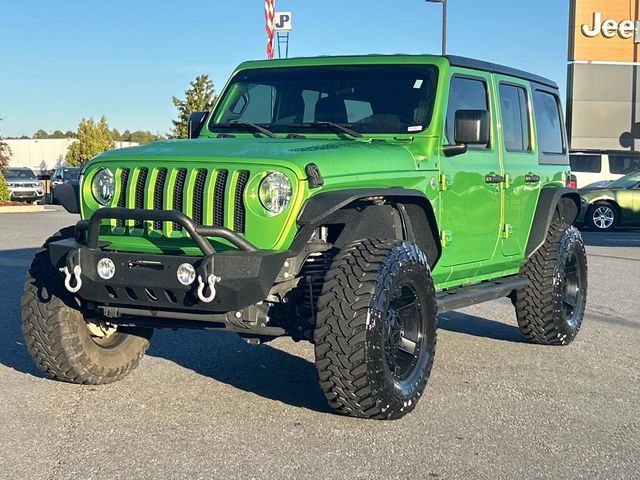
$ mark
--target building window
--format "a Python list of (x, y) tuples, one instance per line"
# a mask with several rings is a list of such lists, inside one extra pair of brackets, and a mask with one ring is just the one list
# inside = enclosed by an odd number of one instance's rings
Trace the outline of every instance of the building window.
[(527, 98), (527, 94), (524, 88), (512, 85), (501, 84), (499, 89), (502, 118), (502, 127), (505, 149), (508, 151), (529, 151), (531, 148), (530, 131), (530, 124)]
[(535, 116), (538, 138), (538, 142), (539, 150), (545, 154), (564, 154), (566, 151), (562, 129), (562, 124), (560, 110), (560, 102), (556, 95), (546, 92), (536, 90), (533, 95)]

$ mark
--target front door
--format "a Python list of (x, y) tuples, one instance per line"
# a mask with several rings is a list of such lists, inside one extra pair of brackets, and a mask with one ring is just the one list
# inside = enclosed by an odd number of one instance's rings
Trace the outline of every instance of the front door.
[(497, 147), (495, 140), (495, 106), (490, 93), (491, 75), (478, 72), (468, 75), (460, 71), (451, 78), (444, 144), (454, 144), (454, 123), (456, 110), (487, 110), (491, 118), (491, 139), (488, 145), (470, 145), (466, 153), (450, 157), (443, 157), (441, 163), (440, 224), (443, 252), (439, 264), (443, 267), (452, 267), (449, 282), (472, 276), (478, 271), (481, 262), (490, 260), (494, 256), (498, 240), (500, 225), (501, 186), (500, 181), (501, 171)]

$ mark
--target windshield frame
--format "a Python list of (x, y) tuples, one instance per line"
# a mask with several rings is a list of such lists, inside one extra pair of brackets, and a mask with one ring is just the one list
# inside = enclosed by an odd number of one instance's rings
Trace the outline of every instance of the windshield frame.
[[(388, 63), (325, 64), (318, 64), (287, 66), (258, 66), (241, 69), (237, 71), (231, 76), (208, 118), (206, 123), (207, 128), (202, 134), (211, 136), (220, 135), (236, 136), (236, 134), (245, 136), (254, 135), (242, 128), (231, 128), (223, 118), (229, 103), (233, 100), (234, 90), (238, 84), (250, 82), (250, 78), (242, 81), (241, 77), (247, 76), (253, 72), (262, 74), (275, 71), (281, 74), (287, 71), (345, 69), (377, 69), (381, 70), (386, 69), (392, 70), (398, 68), (423, 70), (431, 76), (430, 83), (422, 96), (431, 95), (426, 101), (425, 116), (421, 121), (420, 129), (414, 128), (418, 125), (409, 124), (412, 128), (401, 128), (396, 131), (367, 131), (356, 126), (357, 122), (347, 123), (339, 123), (338, 125), (352, 129), (363, 136), (388, 137), (397, 137), (414, 136), (425, 132), (431, 128), (435, 122), (439, 89), (441, 85), (441, 69), (437, 63), (423, 62), (418, 63), (410, 62)], [(253, 122), (257, 125), (270, 130), (279, 135), (283, 135), (295, 138), (311, 136), (325, 137), (329, 135), (342, 137), (343, 135), (319, 125), (315, 128), (311, 128), (308, 122), (283, 124), (278, 125), (277, 122)], [(218, 123), (227, 125), (218, 127)]]

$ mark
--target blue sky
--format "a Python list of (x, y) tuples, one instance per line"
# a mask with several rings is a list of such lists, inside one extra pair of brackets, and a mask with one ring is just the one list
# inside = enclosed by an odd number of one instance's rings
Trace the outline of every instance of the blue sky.
[[(106, 115), (111, 127), (123, 129), (168, 132), (175, 113), (171, 100), (172, 95), (181, 96), (191, 80), (201, 73), (209, 74), (219, 91), (237, 63), (249, 59), (265, 58), (263, 0), (205, 1), (114, 0), (14, 1), (5, 0), (0, 8), (3, 19), (0, 40), (0, 127), (4, 136), (31, 135), (36, 129), (73, 131), (82, 117)], [(440, 49), (440, 6), (419, 0), (321, 0), (276, 0), (277, 10), (291, 10), (294, 14), (294, 30), (291, 36), (291, 56), (372, 53), (438, 53)], [(512, 0), (449, 0), (449, 53), (488, 60), (531, 71), (555, 79), (564, 89), (566, 78), (568, 0), (543, 0), (523, 2)]]

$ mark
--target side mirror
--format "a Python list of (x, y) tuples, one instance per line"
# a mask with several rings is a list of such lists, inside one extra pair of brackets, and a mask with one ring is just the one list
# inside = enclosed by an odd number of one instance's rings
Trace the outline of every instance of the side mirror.
[(207, 117), (209, 113), (208, 111), (197, 111), (191, 113), (188, 120), (188, 138), (190, 139), (197, 138), (202, 130)]
[(490, 122), (489, 113), (485, 110), (458, 110), (455, 115), (454, 138), (456, 144), (471, 145), (488, 145), (490, 138)]

